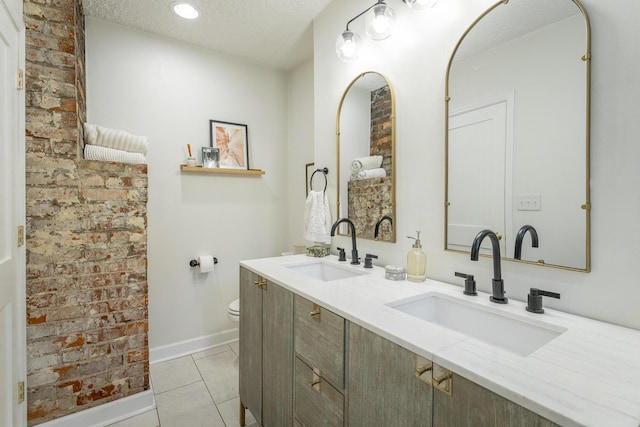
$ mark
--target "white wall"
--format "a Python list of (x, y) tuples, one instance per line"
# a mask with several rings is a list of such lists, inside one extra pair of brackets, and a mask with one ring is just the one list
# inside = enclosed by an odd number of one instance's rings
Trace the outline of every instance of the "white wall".
[[(309, 60), (290, 72), (289, 77), (288, 133), (289, 173), (288, 185), (289, 199), (289, 245), (287, 249), (289, 251), (297, 244), (311, 244), (303, 239), (304, 209), (304, 204), (306, 196), (306, 173), (305, 164), (314, 162), (314, 145), (313, 141), (314, 135), (313, 123), (314, 117), (313, 84), (313, 60)], [(314, 168), (321, 168), (328, 165), (318, 164)], [(316, 182), (317, 173), (313, 181)]]
[[(317, 163), (335, 164), (335, 145), (324, 143), (331, 140), (335, 132), (335, 115), (340, 97), (350, 81), (361, 71), (376, 70), (387, 76), (395, 89), (397, 108), (396, 150), (397, 156), (397, 214), (395, 224), (398, 236), (412, 235), (415, 230), (423, 230), (423, 248), (427, 254), (427, 273), (429, 277), (453, 283), (462, 284), (453, 276), (456, 270), (475, 274), (481, 291), (490, 292), (492, 267), (490, 258), (471, 263), (466, 255), (443, 251), (444, 209), (444, 91), (445, 73), (450, 54), (462, 33), (494, 0), (441, 0), (431, 11), (411, 13), (401, 2), (392, 2), (399, 24), (390, 38), (380, 42), (365, 41), (365, 50), (359, 60), (353, 63), (343, 63), (335, 56), (334, 43), (347, 21), (360, 12), (363, 6), (359, 0), (341, 0), (330, 3), (316, 20), (314, 25), (315, 67), (315, 158)], [(640, 258), (640, 189), (640, 170), (637, 166), (640, 150), (637, 140), (640, 133), (640, 89), (637, 22), (640, 18), (640, 2), (625, 0), (582, 0), (591, 18), (593, 39), (592, 54), (591, 179), (592, 201), (592, 273), (583, 273), (504, 262), (502, 268), (508, 298), (524, 301), (530, 286), (560, 292), (563, 299), (546, 301), (547, 306), (589, 317), (640, 329), (640, 286), (637, 280), (637, 263)], [(405, 264), (410, 242), (400, 238), (396, 244), (367, 241), (358, 241), (360, 251), (379, 255), (378, 264)], [(351, 246), (346, 237), (335, 237), (332, 244)], [(362, 32), (362, 18), (349, 28)], [(335, 180), (331, 191), (335, 194)]]
[[(173, 345), (175, 349), (157, 353), (167, 358), (174, 351), (189, 350), (198, 345), (209, 345), (237, 334), (237, 324), (226, 319), (227, 304), (238, 296), (238, 260), (278, 255), (289, 246), (288, 210), (287, 81), (286, 73), (265, 68), (225, 55), (99, 20), (88, 18), (86, 24), (87, 104), (89, 122), (149, 137), (148, 270), (149, 298), (149, 338), (153, 362), (155, 349)], [(209, 119), (248, 124), (250, 167), (266, 170), (265, 176), (231, 176), (181, 173), (178, 166), (185, 161), (187, 142), (198, 151), (200, 147), (209, 145)], [(207, 275), (195, 274), (188, 264), (191, 259), (203, 254), (215, 255), (220, 261), (215, 272)]]

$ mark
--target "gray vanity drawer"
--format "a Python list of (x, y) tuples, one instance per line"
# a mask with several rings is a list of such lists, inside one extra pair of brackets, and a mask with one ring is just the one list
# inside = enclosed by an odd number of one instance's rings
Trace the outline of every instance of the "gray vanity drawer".
[(340, 390), (344, 389), (344, 350), (345, 322), (343, 318), (321, 307), (302, 297), (295, 295), (294, 306), (294, 332), (295, 338), (294, 345), (295, 351), (302, 360), (313, 368), (319, 370), (321, 377), (329, 382), (335, 387)]
[(309, 427), (314, 427), (318, 426), (327, 427), (342, 427), (344, 416), (344, 399), (343, 395), (325, 380), (314, 374), (313, 369), (308, 366), (296, 356), (295, 360), (294, 415), (296, 426)]

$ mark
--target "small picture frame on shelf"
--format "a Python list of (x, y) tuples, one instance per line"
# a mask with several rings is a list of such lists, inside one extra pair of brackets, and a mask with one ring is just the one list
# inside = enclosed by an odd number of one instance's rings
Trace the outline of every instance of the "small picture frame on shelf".
[(249, 170), (248, 145), (248, 125), (214, 120), (210, 120), (210, 146), (219, 150), (219, 168), (242, 169)]
[(202, 160), (203, 168), (219, 168), (219, 149), (212, 147), (202, 147)]

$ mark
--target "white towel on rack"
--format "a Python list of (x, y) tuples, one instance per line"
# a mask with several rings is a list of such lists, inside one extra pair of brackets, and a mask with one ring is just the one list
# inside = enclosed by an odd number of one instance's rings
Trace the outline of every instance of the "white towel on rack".
[(328, 198), (326, 192), (311, 190), (305, 202), (304, 233), (304, 238), (309, 241), (325, 243), (331, 243), (331, 238), (330, 233), (332, 222), (329, 207)]
[(381, 165), (383, 160), (383, 156), (379, 155), (375, 155), (373, 156), (369, 156), (353, 159), (351, 166), (352, 171), (359, 172), (357, 171), (379, 168)]

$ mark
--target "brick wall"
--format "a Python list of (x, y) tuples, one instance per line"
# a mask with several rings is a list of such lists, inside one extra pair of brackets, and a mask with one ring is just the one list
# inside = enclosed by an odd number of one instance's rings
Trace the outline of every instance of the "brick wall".
[(391, 119), (392, 109), (391, 94), (389, 86), (387, 85), (371, 92), (371, 126), (370, 155), (382, 155), (383, 159), (382, 166), (390, 178), (392, 171), (392, 123)]
[[(374, 238), (375, 225), (378, 219), (384, 215), (392, 215), (391, 209), (392, 205), (391, 201), (392, 181), (391, 177), (388, 176), (384, 178), (375, 178), (351, 181), (348, 182), (348, 205), (349, 209), (348, 216), (354, 223), (356, 228), (357, 237), (372, 239)], [(387, 220), (381, 224), (379, 240), (386, 241), (390, 241), (391, 237), (391, 226)]]
[(81, 160), (81, 125), (86, 119), (84, 51), (84, 25), (81, 0), (24, 0), (26, 34), (26, 142), (27, 340), (27, 397), (29, 425), (34, 425), (145, 390), (149, 388), (146, 231), (147, 183), (146, 165), (129, 165)]

